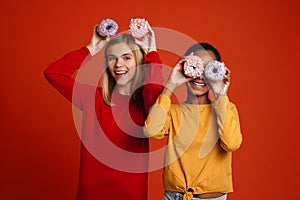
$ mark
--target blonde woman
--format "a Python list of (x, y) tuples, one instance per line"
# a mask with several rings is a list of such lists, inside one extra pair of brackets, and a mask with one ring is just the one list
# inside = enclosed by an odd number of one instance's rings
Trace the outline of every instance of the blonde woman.
[[(155, 37), (153, 31), (149, 25), (149, 33), (140, 40), (136, 40), (131, 34), (122, 33), (111, 38), (102, 38), (94, 31), (90, 44), (84, 47), (69, 53), (48, 66), (44, 73), (47, 80), (72, 103), (82, 110), (82, 141), (80, 170), (77, 200), (111, 199), (134, 200), (146, 200), (147, 196), (148, 139), (144, 137), (142, 127), (148, 111), (151, 106), (155, 101), (162, 89), (161, 61), (156, 50)], [(72, 77), (86, 59), (90, 59), (105, 47), (105, 65), (102, 81), (102, 87), (95, 87), (78, 83)], [(137, 155), (126, 158), (127, 153)], [(102, 133), (106, 136), (98, 139)], [(109, 142), (103, 142), (106, 137)], [(131, 169), (126, 168), (127, 164)]]

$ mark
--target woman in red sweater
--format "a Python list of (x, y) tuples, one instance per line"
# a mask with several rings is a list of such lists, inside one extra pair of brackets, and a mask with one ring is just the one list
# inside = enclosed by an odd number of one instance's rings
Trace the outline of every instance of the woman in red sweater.
[[(53, 86), (82, 112), (82, 127), (79, 131), (82, 142), (80, 156), (80, 170), (77, 200), (123, 199), (121, 200), (147, 200), (148, 143), (148, 139), (144, 137), (142, 127), (149, 109), (161, 92), (163, 79), (161, 71), (161, 61), (156, 51), (155, 37), (153, 31), (149, 25), (149, 33), (138, 41), (130, 34), (121, 34), (114, 37), (101, 37), (94, 31), (90, 44), (77, 50), (71, 52), (49, 65), (44, 73), (47, 80)], [(81, 83), (73, 78), (75, 71), (84, 66), (84, 62), (90, 59), (104, 48), (105, 66), (102, 78), (102, 87)]]

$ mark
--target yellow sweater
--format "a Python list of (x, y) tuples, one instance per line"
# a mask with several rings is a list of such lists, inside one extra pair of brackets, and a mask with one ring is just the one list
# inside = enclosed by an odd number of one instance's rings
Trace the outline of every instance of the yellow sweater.
[(168, 144), (166, 148), (164, 176), (164, 188), (167, 190), (184, 193), (184, 199), (192, 199), (192, 195), (205, 193), (216, 192), (228, 193), (233, 191), (231, 169), (232, 151), (238, 149), (242, 141), (242, 137), (237, 109), (234, 104), (230, 102), (227, 96), (221, 96), (215, 103), (209, 104), (171, 104), (171, 100), (168, 96), (161, 94), (152, 108), (145, 122), (144, 130), (146, 137), (161, 138), (168, 135)]

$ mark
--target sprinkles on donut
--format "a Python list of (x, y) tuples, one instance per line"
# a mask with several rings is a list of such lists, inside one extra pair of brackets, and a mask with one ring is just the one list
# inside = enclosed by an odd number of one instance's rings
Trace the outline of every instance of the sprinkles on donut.
[(186, 76), (195, 78), (200, 77), (203, 72), (204, 69), (203, 64), (204, 62), (200, 57), (192, 55), (193, 56), (188, 56), (186, 61), (185, 61), (183, 66), (184, 72), (184, 73)]
[(147, 34), (148, 32), (148, 27), (147, 20), (146, 20), (143, 18), (134, 18), (130, 20), (130, 24), (129, 25), (130, 31), (133, 37), (134, 36), (136, 38), (140, 38)]
[(104, 37), (108, 36), (112, 36), (115, 35), (118, 29), (118, 24), (113, 20), (108, 18), (103, 20), (102, 20), (98, 27), (97, 31), (100, 36)]
[(222, 80), (224, 76), (226, 73), (225, 64), (223, 62), (215, 61), (217, 60), (212, 60), (206, 65), (204, 71), (205, 77), (209, 79), (214, 81), (218, 81)]

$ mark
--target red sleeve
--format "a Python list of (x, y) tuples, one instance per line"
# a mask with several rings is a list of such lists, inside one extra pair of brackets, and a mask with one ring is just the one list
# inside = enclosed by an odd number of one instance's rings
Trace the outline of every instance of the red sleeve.
[(150, 107), (155, 103), (155, 102), (161, 92), (163, 88), (163, 83), (162, 66), (162, 62), (160, 58), (158, 53), (154, 51), (153, 51), (146, 55), (145, 61), (144, 59), (144, 64), (147, 64), (146, 69), (146, 75), (144, 84), (143, 95), (144, 103), (147, 115), (149, 112)]
[(54, 62), (48, 65), (48, 66), (44, 72), (44, 75), (48, 82), (55, 88), (65, 97), (72, 103), (73, 89), (75, 81), (72, 77), (76, 70), (81, 67), (83, 63), (87, 58), (90, 54), (89, 50), (85, 47), (83, 47), (79, 49), (71, 52), (65, 55), (61, 58)]

